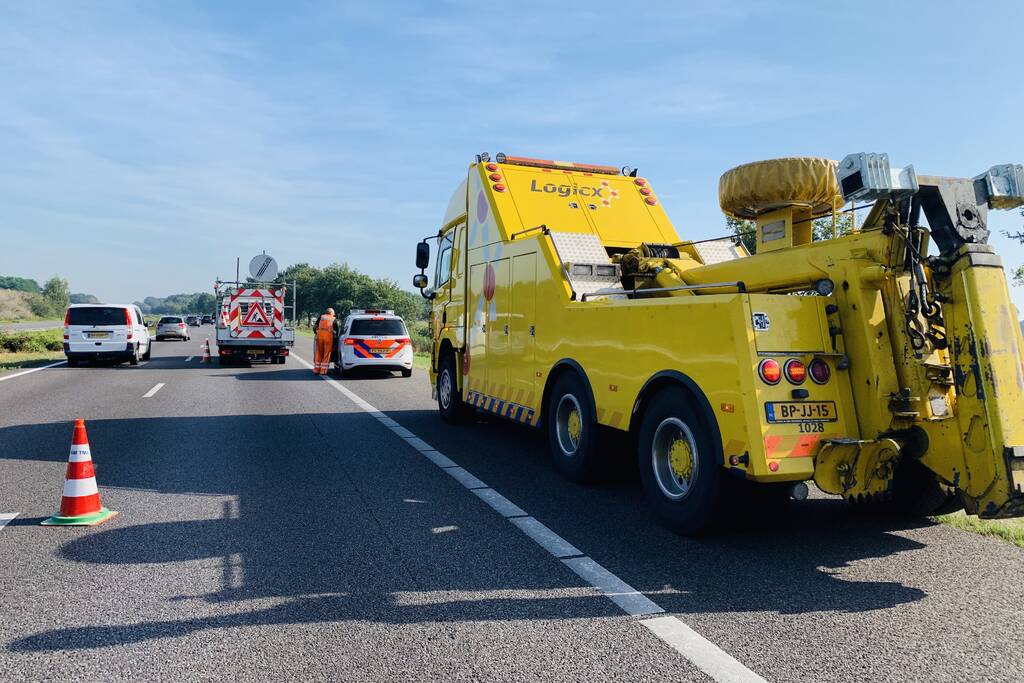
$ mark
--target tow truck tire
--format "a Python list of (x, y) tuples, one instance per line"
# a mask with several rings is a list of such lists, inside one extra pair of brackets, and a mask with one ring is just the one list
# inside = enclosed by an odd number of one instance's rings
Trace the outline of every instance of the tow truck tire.
[(563, 476), (571, 481), (581, 483), (594, 480), (600, 470), (601, 458), (597, 435), (598, 426), (592, 410), (586, 386), (582, 378), (574, 372), (565, 372), (555, 380), (546, 408), (549, 445), (549, 450), (555, 466)]
[(945, 486), (937, 479), (935, 475), (920, 463), (908, 457), (903, 457), (896, 466), (891, 494), (885, 498), (867, 499), (847, 499), (857, 511), (869, 514), (893, 517), (922, 517), (952, 513), (962, 509), (963, 504), (956, 492)]
[(458, 390), (456, 364), (454, 354), (449, 351), (442, 356), (438, 371), (436, 387), (439, 413), (444, 421), (450, 424), (459, 424), (466, 421), (470, 413), (469, 407), (464, 403), (461, 395)]
[(403, 369), (402, 368), (401, 373), (404, 378), (408, 378), (412, 376), (412, 369)]
[(700, 417), (690, 393), (681, 387), (670, 387), (661, 390), (651, 398), (644, 409), (638, 433), (638, 465), (641, 481), (647, 500), (663, 523), (675, 532), (686, 535), (694, 535), (713, 530), (721, 524), (736, 491), (743, 482), (731, 478), (716, 459), (712, 432)]

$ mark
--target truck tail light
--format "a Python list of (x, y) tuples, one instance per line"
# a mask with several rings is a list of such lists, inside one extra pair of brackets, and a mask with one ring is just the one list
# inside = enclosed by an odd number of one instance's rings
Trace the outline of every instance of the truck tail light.
[(784, 373), (788, 381), (795, 385), (800, 385), (805, 381), (807, 374), (807, 369), (803, 362), (796, 359), (789, 359), (784, 366)]
[(825, 384), (830, 378), (831, 370), (827, 362), (819, 358), (813, 360), (808, 367), (808, 374), (813, 382), (817, 384)]
[(762, 381), (770, 385), (777, 385), (781, 380), (781, 368), (778, 361), (769, 358), (761, 361), (758, 367), (758, 374)]

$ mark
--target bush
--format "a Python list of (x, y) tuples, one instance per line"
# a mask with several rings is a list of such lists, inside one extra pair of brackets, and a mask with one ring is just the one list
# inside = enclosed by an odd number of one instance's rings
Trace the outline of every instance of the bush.
[(0, 353), (39, 353), (49, 351), (61, 351), (63, 347), (62, 331), (58, 329), (35, 332), (18, 332), (12, 333), (0, 332)]
[(415, 352), (430, 353), (432, 348), (432, 339), (427, 321), (415, 321), (409, 322), (407, 321), (412, 344)]

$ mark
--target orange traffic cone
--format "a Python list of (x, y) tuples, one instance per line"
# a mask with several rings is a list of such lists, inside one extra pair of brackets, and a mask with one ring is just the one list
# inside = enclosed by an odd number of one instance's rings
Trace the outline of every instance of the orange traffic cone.
[(118, 514), (102, 506), (95, 476), (84, 420), (76, 419), (59, 514), (43, 521), (41, 525), (97, 525)]
[(204, 342), (203, 347), (203, 354), (201, 360), (202, 363), (210, 363), (212, 362), (208, 337)]

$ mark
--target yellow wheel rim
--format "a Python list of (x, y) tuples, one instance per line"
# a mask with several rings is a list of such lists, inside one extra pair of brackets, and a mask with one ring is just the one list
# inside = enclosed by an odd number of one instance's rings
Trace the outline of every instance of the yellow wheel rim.
[(567, 428), (569, 436), (573, 441), (578, 443), (582, 429), (582, 422), (578, 410), (573, 409), (570, 413), (567, 420)]
[(693, 455), (688, 442), (684, 439), (675, 439), (671, 444), (669, 456), (671, 466), (673, 473), (677, 476), (687, 480), (691, 477), (693, 469)]

